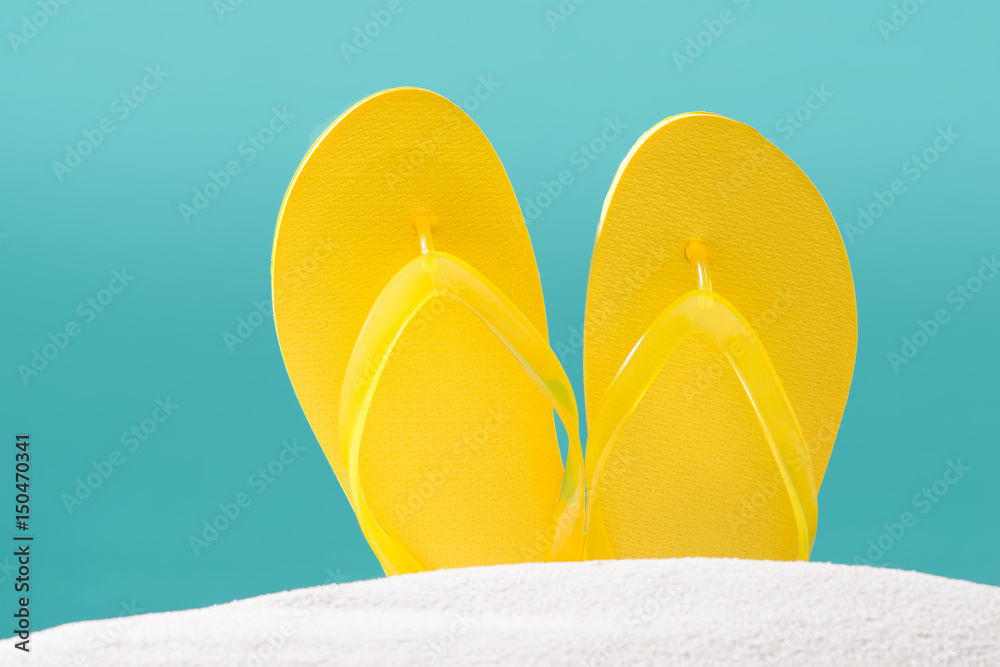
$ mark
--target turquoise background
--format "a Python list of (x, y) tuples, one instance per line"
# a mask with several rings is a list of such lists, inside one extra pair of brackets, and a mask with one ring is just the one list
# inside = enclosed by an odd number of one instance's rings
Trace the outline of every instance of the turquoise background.
[[(813, 559), (886, 565), (1000, 585), (1000, 449), (998, 439), (1000, 281), (989, 282), (959, 311), (947, 295), (1000, 249), (996, 176), (1000, 4), (928, 2), (885, 37), (877, 22), (892, 19), (892, 1), (809, 2), (748, 0), (687, 3), (584, 2), (562, 22), (549, 24), (558, 1), (486, 3), (411, 1), (349, 63), (340, 46), (388, 2), (243, 2), (222, 15), (212, 1), (148, 3), (102, 0), (68, 3), (16, 51), (10, 38), (40, 6), (30, 0), (9, 0), (0, 8), (3, 142), (0, 163), (0, 277), (3, 313), (2, 438), (8, 444), (19, 431), (33, 436), (34, 628), (123, 613), (123, 603), (148, 612), (194, 607), (291, 588), (382, 576), (301, 411), (283, 366), (270, 317), (231, 352), (225, 339), (270, 293), (268, 266), (275, 221), (285, 188), (314, 137), (353, 102), (381, 89), (405, 85), (427, 87), (461, 103), (490, 75), (499, 85), (471, 111), (502, 157), (523, 206), (571, 163), (572, 153), (598, 136), (607, 117), (628, 126), (530, 227), (548, 307), (551, 337), (581, 395), (581, 359), (570, 332), (582, 322), (589, 256), (603, 199), (620, 161), (643, 131), (666, 116), (692, 110), (711, 110), (752, 124), (796, 160), (821, 190), (846, 236), (858, 213), (899, 178), (907, 189), (877, 221), (847, 244), (856, 283), (860, 332), (855, 381), (821, 496), (821, 522)], [(197, 557), (188, 540), (242, 492), (253, 502)], [(893, 370), (887, 357), (940, 308), (951, 318), (909, 362)], [(241, 171), (188, 225), (178, 209), (232, 159)], [(52, 165), (106, 117), (115, 129), (60, 182)], [(23, 380), (18, 369), (71, 321), (81, 329), (38, 375)], [(179, 406), (133, 453), (121, 444), (122, 433), (152, 416), (157, 398)], [(960, 138), (914, 183), (904, 165), (950, 127)], [(68, 510), (64, 498), (117, 449), (124, 459), (86, 500)], [(295, 116), (251, 162), (239, 144), (266, 126), (275, 106)], [(304, 449), (263, 491), (248, 479), (293, 440)], [(167, 76), (124, 119), (116, 100), (158, 65)], [(90, 322), (77, 304), (97, 297), (121, 268), (135, 278)], [(674, 57), (727, 8), (733, 20), (681, 69)], [(777, 123), (807, 102), (813, 85), (833, 94), (791, 135)], [(913, 498), (943, 478), (951, 460), (969, 468), (926, 511)], [(0, 557), (0, 583), (6, 610), (12, 597), (10, 562)], [(901, 539), (883, 536), (905, 511), (916, 517)], [(890, 547), (874, 560), (866, 552), (880, 539)]]

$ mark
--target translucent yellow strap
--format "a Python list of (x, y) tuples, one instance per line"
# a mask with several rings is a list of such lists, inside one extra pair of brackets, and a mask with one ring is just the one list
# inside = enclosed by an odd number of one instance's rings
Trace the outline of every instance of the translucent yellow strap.
[(711, 290), (702, 247), (700, 256), (691, 259), (697, 263), (701, 288), (685, 294), (664, 311), (634, 347), (607, 391), (603, 404), (590, 428), (586, 456), (586, 474), (588, 490), (587, 553), (590, 558), (614, 557), (598, 511), (594, 506), (600, 475), (611, 451), (624, 426), (672, 353), (687, 336), (698, 332), (706, 334), (720, 347), (739, 377), (755, 410), (789, 495), (798, 531), (798, 559), (808, 560), (817, 526), (817, 496), (811, 463), (798, 422), (767, 354), (749, 323), (730, 302)]
[(546, 340), (515, 305), (486, 278), (465, 262), (450, 254), (435, 251), (425, 241), (423, 254), (406, 264), (387, 284), (373, 306), (357, 340), (346, 370), (339, 409), (339, 436), (344, 465), (348, 469), (349, 494), (363, 532), (389, 575), (427, 569), (380, 525), (365, 500), (359, 474), (359, 453), (365, 421), (379, 379), (394, 345), (407, 325), (425, 303), (434, 298), (448, 296), (462, 302), (490, 328), (511, 352), (558, 414), (569, 437), (567, 460), (560, 495), (553, 518), (553, 545), (548, 557), (552, 560), (580, 560), (583, 548), (583, 516), (584, 482), (577, 407), (569, 380)]

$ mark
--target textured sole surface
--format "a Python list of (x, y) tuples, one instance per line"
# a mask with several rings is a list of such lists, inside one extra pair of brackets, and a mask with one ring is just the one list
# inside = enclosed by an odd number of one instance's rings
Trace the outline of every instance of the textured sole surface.
[[(290, 185), (278, 222), (272, 268), (275, 320), (283, 358), (300, 404), (343, 487), (347, 478), (337, 440), (337, 411), (347, 362), (366, 317), (383, 287), (404, 264), (420, 254), (419, 238), (411, 222), (420, 214), (431, 217), (434, 248), (456, 255), (474, 266), (510, 297), (541, 333), (547, 335), (544, 305), (536, 263), (517, 200), (497, 154), (475, 123), (455, 105), (432, 92), (399, 88), (367, 98), (342, 116), (315, 144)], [(461, 303), (438, 297), (427, 304), (410, 323), (391, 354), (368, 415), (359, 458), (361, 485), (369, 505), (382, 526), (428, 568), (540, 560), (561, 483), (562, 467), (551, 408), (497, 337)]]
[[(856, 351), (857, 323), (853, 284), (845, 246), (824, 200), (803, 172), (786, 156), (752, 128), (720, 116), (698, 113), (669, 118), (642, 137), (622, 164), (605, 204), (590, 273), (584, 339), (584, 366), (587, 415), (595, 416), (615, 374), (645, 330), (677, 298), (698, 286), (695, 270), (683, 254), (688, 241), (698, 239), (707, 245), (712, 288), (732, 302), (754, 326), (778, 374), (805, 436), (818, 488), (824, 474), (850, 388)], [(668, 361), (621, 434), (598, 481), (595, 508), (601, 514), (616, 557), (730, 556), (773, 559), (796, 558), (796, 527), (787, 493), (754, 411), (739, 380), (720, 350), (704, 334), (689, 337)]]

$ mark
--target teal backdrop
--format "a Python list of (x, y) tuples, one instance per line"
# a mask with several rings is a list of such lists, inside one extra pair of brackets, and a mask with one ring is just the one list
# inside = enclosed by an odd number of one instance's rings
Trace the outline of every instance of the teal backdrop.
[[(799, 163), (824, 195), (843, 233), (856, 284), (860, 328), (856, 370), (844, 420), (820, 495), (821, 519), (813, 559), (910, 569), (1000, 585), (1000, 389), (1000, 280), (992, 280), (1000, 245), (997, 194), (1000, 3), (914, 0), (640, 2), (589, 0), (286, 2), (211, 0), (165, 2), (10, 0), (1, 8), (0, 278), (3, 320), (1, 377), (3, 470), (13, 471), (15, 434), (31, 434), (32, 611), (35, 629), (83, 619), (202, 606), (285, 589), (383, 576), (296, 401), (282, 362), (270, 311), (269, 261), (276, 217), (287, 185), (313, 139), (348, 106), (379, 90), (399, 86), (428, 87), (463, 105), (494, 143), (524, 209), (565, 168), (575, 180), (530, 222), (554, 344), (581, 396), (581, 356), (576, 334), (583, 318), (588, 263), (603, 200), (620, 161), (640, 134), (664, 117), (696, 109), (716, 112), (753, 125)], [(625, 127), (594, 159), (580, 157), (609, 120)], [(4, 614), (13, 607), (13, 556), (0, 556)], [(13, 474), (5, 474), (3, 540), (13, 536)]]

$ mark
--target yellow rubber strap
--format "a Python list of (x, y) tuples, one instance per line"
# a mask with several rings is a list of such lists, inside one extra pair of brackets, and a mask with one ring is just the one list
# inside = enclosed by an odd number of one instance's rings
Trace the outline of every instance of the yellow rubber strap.
[(626, 423), (672, 353), (687, 336), (696, 333), (706, 334), (720, 347), (739, 377), (755, 410), (787, 490), (798, 530), (798, 560), (808, 560), (817, 526), (817, 495), (811, 463), (798, 422), (767, 354), (749, 323), (730, 302), (709, 289), (698, 289), (685, 294), (664, 311), (634, 347), (609, 388), (589, 435), (586, 456), (586, 475), (589, 488), (587, 550), (590, 557), (614, 557), (598, 511), (593, 508), (598, 480), (614, 444)]
[(483, 275), (456, 256), (424, 248), (425, 252), (401, 268), (385, 287), (373, 306), (356, 342), (346, 370), (339, 408), (339, 439), (344, 464), (348, 471), (349, 494), (363, 532), (388, 574), (422, 571), (426, 568), (380, 525), (365, 500), (359, 473), (359, 454), (365, 422), (377, 384), (393, 348), (404, 329), (425, 303), (437, 297), (451, 297), (463, 303), (489, 327), (511, 352), (558, 414), (569, 437), (568, 452), (560, 496), (553, 516), (551, 560), (577, 560), (582, 556), (584, 481), (577, 406), (570, 383), (561, 365), (545, 339), (516, 306)]

